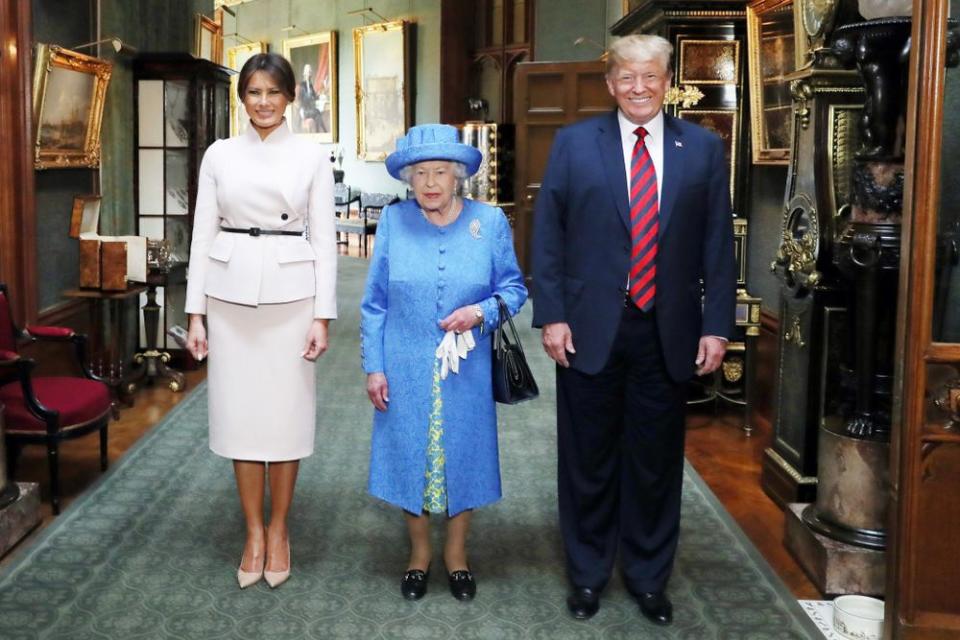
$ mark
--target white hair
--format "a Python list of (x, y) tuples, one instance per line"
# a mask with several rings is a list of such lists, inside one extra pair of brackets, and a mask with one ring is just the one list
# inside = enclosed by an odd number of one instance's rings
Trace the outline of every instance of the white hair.
[[(453, 165), (454, 174), (456, 178), (456, 191), (459, 193), (468, 177), (466, 165), (463, 163), (455, 161), (446, 161)], [(421, 163), (414, 163), (402, 167), (399, 171), (400, 178), (412, 188), (412, 176), (414, 168)], [(428, 159), (423, 162), (428, 162)]]
[(668, 73), (672, 73), (672, 63), (673, 47), (671, 43), (663, 37), (652, 35), (631, 34), (614, 40), (609, 47), (606, 65), (606, 74), (610, 75), (615, 67), (624, 63), (639, 63), (651, 61), (658, 61)]

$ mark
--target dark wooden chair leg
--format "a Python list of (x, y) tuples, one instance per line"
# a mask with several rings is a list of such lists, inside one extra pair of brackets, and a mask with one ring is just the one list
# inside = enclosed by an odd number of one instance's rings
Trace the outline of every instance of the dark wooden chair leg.
[(54, 515), (60, 514), (60, 497), (59, 474), (59, 443), (54, 440), (47, 443), (47, 453), (49, 470), (51, 483), (50, 488), (51, 498), (51, 502)]
[(108, 464), (108, 453), (107, 449), (108, 437), (108, 422), (100, 430), (100, 465), (101, 471), (106, 471)]
[(11, 480), (15, 479), (16, 468), (22, 446), (8, 438), (6, 441), (6, 466), (8, 475)]

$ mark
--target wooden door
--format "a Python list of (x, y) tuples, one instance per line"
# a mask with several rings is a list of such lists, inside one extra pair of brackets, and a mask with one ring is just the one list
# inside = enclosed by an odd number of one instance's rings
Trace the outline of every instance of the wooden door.
[(607, 89), (604, 77), (604, 62), (597, 60), (581, 62), (535, 62), (518, 64), (514, 88), (514, 112), (516, 131), (515, 183), (516, 217), (514, 233), (515, 247), (521, 268), (529, 279), (530, 267), (530, 246), (533, 228), (533, 207), (549, 155), (554, 135), (559, 128), (586, 118), (608, 112), (616, 104)]
[(960, 169), (960, 68), (946, 68), (949, 57), (947, 32), (948, 0), (914, 1), (907, 112), (904, 220), (898, 321), (896, 395), (901, 401), (895, 406), (891, 458), (891, 510), (893, 518), (888, 566), (886, 638), (902, 639), (940, 639), (960, 637), (960, 546), (956, 543), (960, 525), (960, 267), (957, 263), (958, 234), (960, 230), (960, 190), (956, 179)]
[(0, 158), (4, 158), (0, 164), (0, 281), (9, 285), (14, 306), (14, 316), (20, 325), (37, 322), (36, 254), (32, 116), (31, 4), (12, 0), (0, 0), (0, 39), (3, 43), (0, 53)]

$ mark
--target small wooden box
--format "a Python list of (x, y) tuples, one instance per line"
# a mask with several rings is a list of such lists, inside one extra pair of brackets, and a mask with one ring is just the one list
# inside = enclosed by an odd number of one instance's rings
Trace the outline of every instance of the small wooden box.
[(101, 251), (101, 289), (106, 290), (120, 291), (127, 289), (127, 243), (122, 241), (102, 241), (100, 245)]
[(101, 240), (93, 239), (80, 239), (79, 253), (80, 263), (79, 286), (82, 288), (100, 288), (101, 283), (100, 250)]

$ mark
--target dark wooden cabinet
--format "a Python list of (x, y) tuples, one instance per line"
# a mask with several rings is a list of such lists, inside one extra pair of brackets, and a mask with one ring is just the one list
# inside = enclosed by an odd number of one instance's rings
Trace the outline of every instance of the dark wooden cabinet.
[[(199, 167), (205, 150), (215, 141), (229, 136), (229, 110), (230, 72), (219, 65), (184, 54), (143, 54), (134, 61), (135, 143), (136, 151), (135, 190), (137, 234), (152, 239), (165, 241), (168, 253), (168, 266), (158, 286), (150, 286), (159, 307), (159, 335), (155, 344), (161, 349), (179, 350), (179, 345), (165, 332), (173, 325), (187, 326), (184, 308), (186, 288), (186, 270), (182, 267), (189, 259), (193, 214), (196, 203)], [(141, 348), (151, 343), (142, 328), (140, 339)], [(142, 295), (141, 306), (148, 304), (147, 294)]]

